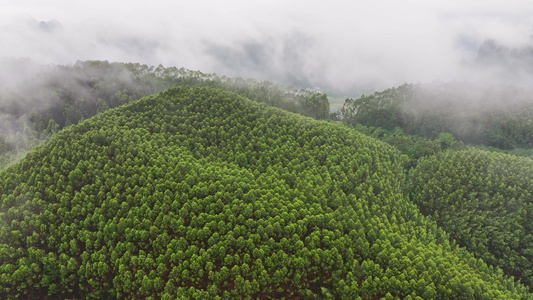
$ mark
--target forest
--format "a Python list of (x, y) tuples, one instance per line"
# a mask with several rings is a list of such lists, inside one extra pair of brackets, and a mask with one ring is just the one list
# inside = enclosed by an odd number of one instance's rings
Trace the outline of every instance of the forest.
[(529, 286), (533, 286), (533, 252), (533, 228), (530, 219), (533, 213), (533, 207), (531, 203), (533, 188), (533, 179), (531, 173), (533, 169), (533, 162), (530, 158), (516, 157), (505, 154), (469, 149), (469, 150), (445, 152), (423, 159), (412, 173), (412, 199), (420, 208), (421, 212), (435, 220), (440, 227), (445, 228), (452, 238), (489, 264), (498, 265), (505, 271)]
[[(31, 88), (8, 87), (1, 90), (0, 188), (0, 298), (5, 299), (497, 299), (533, 299), (532, 217), (533, 169), (530, 131), (532, 109), (526, 90), (508, 87), (494, 91), (450, 88), (442, 83), (432, 90), (426, 85), (406, 85), (347, 100), (339, 113), (331, 112), (326, 94), (250, 79), (231, 78), (182, 69), (92, 61), (66, 66), (47, 67), (23, 83)], [(497, 106), (504, 90), (512, 105)], [(462, 101), (486, 97), (486, 102)]]
[(435, 137), (441, 133), (450, 133), (457, 139), (467, 144), (487, 146), (507, 150), (518, 148), (529, 149), (533, 148), (533, 103), (531, 90), (515, 86), (503, 85), (484, 86), (479, 84), (451, 82), (451, 83), (417, 84), (405, 84), (401, 86), (353, 99), (347, 98), (341, 111), (344, 122), (354, 125), (358, 124), (392, 130), (399, 128), (409, 134), (427, 137)]
[(166, 68), (161, 65), (156, 67), (132, 63), (112, 63), (105, 61), (78, 61), (75, 65), (41, 66), (31, 62), (14, 60), (2, 63), (0, 67), (21, 69), (20, 73), (27, 75), (10, 84), (0, 81), (0, 169), (9, 163), (21, 157), (25, 152), (63, 128), (89, 118), (108, 109), (116, 107), (175, 86), (206, 86), (224, 89), (235, 92), (257, 102), (261, 102), (317, 119), (329, 119), (330, 115), (329, 103), (326, 95), (303, 89), (296, 89), (271, 82), (252, 79), (233, 78), (173, 67)]

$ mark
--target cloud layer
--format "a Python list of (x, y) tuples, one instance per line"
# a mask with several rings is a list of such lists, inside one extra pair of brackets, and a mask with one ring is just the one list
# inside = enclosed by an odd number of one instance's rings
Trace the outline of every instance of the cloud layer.
[(3, 5), (0, 18), (0, 57), (27, 57), (39, 63), (66, 64), (89, 59), (143, 63), (154, 65), (176, 66), (227, 75), (274, 80), (304, 86), (318, 86), (337, 93), (352, 93), (384, 88), (408, 82), (422, 82), (478, 79), (503, 81), (524, 82), (529, 78), (529, 71), (509, 74), (498, 66), (487, 68), (476, 64), (478, 49), (488, 39), (510, 49), (527, 49), (532, 46), (533, 6), (527, 1), (418, 1), (413, 0), (353, 1), (159, 1), (155, 4), (144, 1), (43, 1), (31, 0), (27, 1), (9, 1)]

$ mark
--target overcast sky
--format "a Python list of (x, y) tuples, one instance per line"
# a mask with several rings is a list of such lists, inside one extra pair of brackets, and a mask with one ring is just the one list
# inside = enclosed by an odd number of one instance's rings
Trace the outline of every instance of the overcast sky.
[(27, 57), (39, 63), (65, 64), (92, 59), (127, 62), (137, 62), (153, 65), (175, 66), (233, 76), (252, 77), (327, 88), (340, 93), (360, 89), (377, 89), (396, 86), (406, 82), (422, 82), (458, 80), (495, 77), (493, 73), (475, 71), (472, 65), (480, 45), (489, 38), (509, 48), (531, 47), (533, 30), (533, 6), (530, 1), (432, 1), (426, 0), (310, 1), (131, 1), (93, 0), (89, 1), (67, 0), (0, 0), (0, 57)]

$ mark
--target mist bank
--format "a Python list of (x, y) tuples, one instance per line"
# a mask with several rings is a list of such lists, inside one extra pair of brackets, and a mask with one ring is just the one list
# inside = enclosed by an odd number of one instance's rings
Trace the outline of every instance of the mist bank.
[(230, 76), (273, 81), (300, 87), (319, 87), (329, 94), (349, 97), (407, 83), (472, 80), (485, 83), (509, 83), (526, 86), (531, 80), (531, 58), (533, 9), (529, 5), (516, 1), (501, 3), (490, 1), (427, 3), (412, 0), (399, 2), (393, 1), (338, 1), (333, 5), (327, 5), (319, 1), (312, 1), (289, 3), (272, 1), (249, 4), (236, 1), (221, 3), (209, 1), (181, 1), (173, 3), (148, 4), (133, 0), (123, 7), (100, 0), (89, 3), (75, 2), (60, 6), (51, 1), (29, 1), (23, 3), (6, 5), (0, 13), (0, 44), (9, 46), (0, 48), (0, 57), (17, 57), (30, 58), (41, 64), (71, 64), (78, 60), (104, 60), (179, 67)]

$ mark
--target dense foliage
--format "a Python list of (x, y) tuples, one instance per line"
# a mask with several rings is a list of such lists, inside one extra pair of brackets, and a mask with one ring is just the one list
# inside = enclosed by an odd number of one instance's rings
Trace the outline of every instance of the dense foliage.
[(451, 83), (447, 84), (423, 85), (404, 85), (355, 99), (347, 99), (341, 111), (344, 121), (349, 124), (358, 124), (379, 127), (389, 130), (399, 127), (409, 134), (414, 134), (433, 138), (444, 132), (450, 133), (459, 140), (471, 144), (491, 146), (503, 149), (524, 148), (533, 148), (533, 100), (530, 91), (508, 86), (479, 87), (465, 84)]
[(423, 217), (405, 195), (403, 160), (392, 147), (342, 126), (317, 121), (252, 102), (232, 93), (208, 88), (175, 88), (104, 113), (59, 132), (20, 162), (0, 172), (0, 297), (4, 299), (35, 298), (163, 298), (261, 298), (414, 299), (525, 299), (530, 297), (525, 288), (449, 241), (447, 234)]
[(471, 149), (461, 151), (448, 151), (422, 160), (412, 174), (412, 198), (418, 205), (422, 213), (432, 218), (460, 244), (488, 263), (502, 268), (506, 273), (514, 276), (529, 286), (533, 285), (533, 160), (500, 153)]
[(265, 81), (258, 81), (253, 79), (231, 78), (173, 67), (168, 68), (129, 63), (110, 63), (106, 61), (86, 61), (70, 66), (42, 66), (39, 72), (33, 77), (24, 81), (18, 86), (0, 89), (0, 168), (18, 157), (21, 152), (29, 149), (66, 126), (71, 125), (111, 108), (119, 106), (174, 86), (208, 86), (233, 91), (252, 100), (265, 103), (320, 120), (329, 118), (329, 104), (326, 95), (308, 90), (298, 90)]
[(418, 162), (421, 158), (426, 157), (451, 148), (456, 149), (465, 148), (464, 143), (456, 141), (454, 137), (449, 133), (441, 133), (435, 138), (429, 138), (416, 135), (407, 134), (397, 126), (394, 130), (389, 130), (379, 127), (366, 126), (359, 124), (354, 124), (352, 127), (357, 131), (387, 143), (394, 147), (407, 157), (407, 162), (405, 166), (407, 171), (416, 166)]

